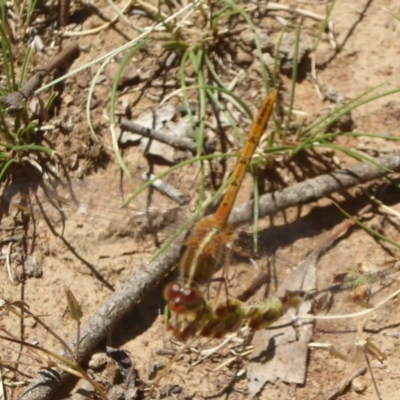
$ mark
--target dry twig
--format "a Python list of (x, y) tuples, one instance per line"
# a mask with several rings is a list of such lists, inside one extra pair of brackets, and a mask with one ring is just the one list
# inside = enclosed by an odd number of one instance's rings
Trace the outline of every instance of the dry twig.
[[(396, 151), (377, 158), (371, 158), (372, 162), (359, 163), (346, 169), (335, 171), (331, 173), (322, 175), (291, 186), (282, 190), (260, 196), (259, 203), (259, 216), (262, 217), (272, 214), (290, 207), (309, 202), (322, 198), (338, 191), (344, 190), (362, 183), (385, 176), (389, 171), (398, 171), (400, 168), (400, 152)], [(250, 201), (239, 206), (232, 210), (231, 217), (229, 222), (234, 225), (238, 225), (246, 223), (253, 220), (254, 206), (254, 202)], [(380, 164), (381, 168), (376, 167)]]
[(73, 42), (55, 56), (42, 68), (36, 71), (36, 73), (26, 82), (24, 86), (4, 97), (0, 97), (0, 103), (12, 110), (19, 111), (23, 109), (22, 101), (30, 98), (33, 94), (41, 85), (44, 78), (51, 72), (60, 66), (79, 51), (79, 47), (77, 42)]
[(60, 4), (59, 5), (60, 9), (59, 14), (59, 18), (60, 26), (62, 27), (67, 25), (69, 21), (70, 13), (70, 0), (60, 0)]
[(158, 140), (159, 142), (167, 144), (175, 148), (182, 150), (189, 150), (193, 154), (197, 154), (197, 147), (196, 143), (192, 140), (188, 138), (183, 137), (179, 137), (175, 135), (167, 135), (160, 132), (156, 130), (147, 128), (141, 125), (122, 117), (119, 121), (119, 124), (122, 130), (140, 134), (141, 135), (148, 138)]

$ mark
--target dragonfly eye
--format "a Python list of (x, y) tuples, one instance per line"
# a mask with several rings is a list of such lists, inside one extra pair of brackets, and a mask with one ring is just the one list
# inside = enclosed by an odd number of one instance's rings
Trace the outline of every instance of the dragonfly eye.
[(186, 287), (182, 286), (179, 282), (175, 281), (169, 283), (164, 290), (164, 298), (168, 305), (171, 311), (180, 314), (186, 313), (190, 311), (197, 311), (203, 308), (205, 303), (204, 298), (202, 294), (198, 288), (193, 285)]

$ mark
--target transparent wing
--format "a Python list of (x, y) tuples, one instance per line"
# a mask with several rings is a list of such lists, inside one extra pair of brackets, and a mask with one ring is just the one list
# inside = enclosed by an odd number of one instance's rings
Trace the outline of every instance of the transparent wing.
[[(32, 182), (28, 184), (12, 184), (3, 188), (1, 197), (2, 201), (2, 225), (7, 224), (7, 218), (11, 218), (9, 233), (2, 231), (5, 239), (19, 230), (18, 235), (27, 237), (33, 248), (39, 244), (40, 248), (51, 247), (46, 252), (61, 251), (50, 237), (58, 236), (62, 238), (86, 259), (97, 260), (101, 258), (143, 252), (152, 252), (166, 237), (170, 237), (188, 217), (188, 199), (196, 194), (182, 178), (172, 175), (163, 184), (174, 188), (173, 197), (178, 195), (179, 204), (157, 188), (149, 188), (143, 191), (130, 202), (125, 202), (146, 182), (139, 177), (135, 182), (106, 181), (100, 178), (90, 178), (83, 181), (59, 182)], [(12, 228), (16, 221), (18, 228)], [(177, 192), (178, 188), (185, 191)], [(182, 182), (174, 186), (176, 182)], [(161, 189), (165, 192), (165, 186)]]
[[(83, 182), (72, 182), (65, 184), (58, 183), (54, 185), (42, 184), (17, 185), (6, 188), (3, 194), (3, 199), (10, 210), (17, 210), (47, 219), (57, 227), (72, 222), (76, 225), (87, 223), (98, 229), (103, 228), (113, 231), (122, 231), (113, 233), (117, 235), (124, 235), (123, 231), (127, 225), (132, 231), (130, 235), (134, 235), (136, 230), (150, 230), (153, 225), (163, 227), (165, 216), (171, 208), (178, 208), (170, 202), (145, 200), (144, 195), (124, 207), (124, 188), (120, 188), (97, 181), (90, 180)], [(153, 202), (158, 206), (152, 205)]]

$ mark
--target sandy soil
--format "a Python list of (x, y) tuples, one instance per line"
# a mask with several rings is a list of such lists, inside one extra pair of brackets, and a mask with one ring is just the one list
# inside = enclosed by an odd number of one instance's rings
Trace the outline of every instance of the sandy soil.
[[(89, 209), (79, 210), (70, 202), (60, 211), (55, 200), (38, 189), (30, 219), (20, 208), (7, 205), (25, 204), (32, 196), (14, 194), (26, 187), (26, 176), (37, 175), (37, 170), (26, 159), (10, 171), (11, 189), (2, 192), (1, 247), (3, 256), (10, 256), (10, 272), (3, 268), (1, 274), (1, 296), (11, 301), (22, 300), (65, 341), (76, 335), (76, 323), (69, 318), (63, 287), (68, 287), (83, 306), (83, 325), (104, 301), (142, 266), (149, 262), (156, 248), (177, 229), (193, 209), (198, 193), (194, 167), (187, 166), (166, 178), (192, 200), (179, 215), (171, 211), (182, 208), (156, 191), (149, 200), (147, 193), (126, 209), (121, 209), (121, 185), (125, 199), (139, 183), (142, 173), (151, 170), (155, 173), (165, 170), (167, 162), (160, 157), (145, 156), (143, 146), (129, 143), (122, 147), (122, 156), (134, 178), (132, 184), (120, 184), (120, 171), (113, 151), (108, 119), (111, 87), (120, 59), (113, 61), (97, 79), (90, 109), (91, 124), (97, 139), (90, 133), (85, 113), (89, 88), (98, 68), (97, 64), (67, 78), (52, 114), (41, 123), (52, 124), (60, 120), (62, 126), (33, 139), (56, 150), (57, 156), (48, 158), (32, 156), (43, 169), (72, 180), (74, 197)], [(400, 15), (397, 1), (337, 2), (330, 19), (333, 23), (335, 51), (326, 31), (316, 54), (311, 52), (301, 63), (294, 101), (293, 130), (287, 142), (296, 141), (295, 130), (303, 121), (307, 124), (338, 106), (332, 99), (351, 100), (377, 85), (385, 83), (381, 91), (400, 87), (399, 22), (390, 14)], [(367, 366), (360, 339), (373, 343), (386, 358), (382, 364), (369, 353), (370, 366), (382, 399), (400, 399), (399, 374), (399, 301), (396, 297), (383, 307), (361, 318), (318, 322), (313, 329), (312, 342), (329, 344), (349, 358), (346, 362), (320, 348), (311, 348), (305, 363), (299, 369), (306, 368), (305, 382), (300, 384), (278, 381), (265, 384), (256, 397), (262, 399), (323, 399), (358, 368)], [(270, 284), (257, 292), (255, 299), (259, 300), (274, 293), (295, 267), (343, 221), (342, 213), (326, 198), (260, 220), (258, 251), (252, 245), (252, 226), (241, 227), (229, 261), (229, 294), (237, 296), (250, 285), (258, 269), (268, 273)], [(114, 389), (109, 398), (145, 398), (148, 389), (179, 347), (164, 325), (162, 289), (165, 282), (159, 282), (140, 302), (101, 342), (89, 366), (97, 380)], [(153, 397), (188, 399), (252, 399), (247, 370), (252, 369), (252, 380), (261, 380), (263, 365), (276, 362), (269, 344), (247, 330), (242, 330), (200, 363), (199, 351), (217, 347), (224, 339), (200, 340), (182, 355), (156, 387)], [(164, 67), (168, 57), (160, 42), (154, 41), (132, 59), (127, 68), (127, 80), (118, 92), (119, 105), (129, 103), (133, 119), (149, 109), (153, 110), (180, 86), (178, 64)], [(240, 19), (225, 36), (221, 47), (213, 50), (218, 54), (219, 70), (226, 84), (239, 77), (233, 92), (254, 111), (265, 97), (251, 32)], [(379, 264), (399, 253), (395, 247), (374, 239), (360, 228), (351, 228), (318, 261), (318, 288), (329, 286), (334, 273), (344, 272), (364, 261)], [(319, 149), (306, 155), (277, 158), (270, 168), (259, 168), (259, 185), (261, 192), (274, 190), (334, 169), (356, 163), (349, 157)], [(397, 93), (374, 100), (352, 111), (351, 116), (335, 126), (338, 130), (398, 136), (400, 98)], [(63, 47), (72, 40), (78, 40), (81, 51), (68, 70), (72, 71), (104, 55), (136, 37), (138, 33), (119, 22), (95, 34), (63, 39)], [(39, 368), (36, 361), (19, 354), (19, 350), (3, 342), (0, 348), (2, 362), (20, 359), (19, 374), (1, 364), (7, 399), (19, 399), (25, 389), (16, 383), (28, 384)], [(60, 342), (30, 318), (20, 319), (4, 312), (1, 324), (16, 337), (52, 350), (60, 349)], [(95, 0), (90, 4), (72, 3), (70, 21), (63, 30), (70, 32), (95, 28), (115, 14), (106, 2)], [(283, 29), (277, 16), (288, 18), (287, 12), (266, 13), (264, 2), (250, 2), (250, 14), (259, 32), (270, 37), (265, 52), (275, 48)], [(130, 396), (117, 397), (115, 388), (127, 379), (109, 357), (107, 369), (95, 363), (108, 345), (126, 351), (134, 367)], [(397, 149), (398, 143), (380, 138), (338, 136), (334, 143), (377, 157)], [(240, 149), (240, 143), (233, 130), (223, 127), (223, 141), (209, 106), (206, 111), (208, 140), (219, 150)], [(332, 399), (376, 399), (373, 381), (367, 370)], [(365, 223), (394, 241), (398, 241), (398, 224), (375, 209), (364, 218)], [(350, 213), (355, 213), (368, 202), (359, 187), (333, 197)], [(232, 158), (225, 167), (219, 162), (212, 163), (213, 177), (206, 170), (206, 195), (213, 193), (235, 163)], [(305, 49), (315, 42), (321, 22), (303, 17), (300, 49)], [(371, 304), (376, 304), (399, 288), (396, 280), (386, 279), (373, 285)], [(289, 107), (291, 82), (290, 74), (281, 69), (279, 76), (280, 103), (284, 113)], [(329, 314), (343, 314), (365, 310), (351, 302), (348, 293), (338, 297)], [(73, 393), (86, 387), (81, 381), (70, 382), (51, 398), (82, 398)], [(322, 15), (326, 14), (327, 4), (282, 1), (281, 3)], [(254, 180), (248, 173), (236, 203), (242, 203), (252, 198)], [(399, 197), (395, 187), (389, 185), (384, 202), (400, 212)], [(40, 33), (51, 55), (51, 21), (40, 24)], [(136, 12), (128, 12), (128, 20), (142, 28), (153, 22)], [(146, 204), (157, 210), (150, 228), (144, 212)], [(249, 132), (251, 121), (240, 115), (237, 121), (243, 133)], [(319, 89), (309, 73), (314, 55)], [(43, 63), (42, 55), (34, 54), (32, 72)], [(175, 96), (166, 102), (181, 106), (183, 97)], [(288, 354), (285, 365), (296, 365), (295, 355)], [(187, 158), (187, 152), (174, 152), (175, 161)], [(194, 71), (186, 71), (187, 84), (193, 84)], [(22, 58), (25, 43), (19, 43), (16, 52)], [(244, 350), (253, 345), (262, 356)], [(382, 182), (375, 182), (363, 187), (372, 190)], [(200, 32), (192, 28), (193, 42)], [(50, 94), (43, 92), (40, 96), (45, 101)], [(173, 221), (165, 221), (165, 210)], [(199, 105), (193, 91), (193, 103)], [(44, 18), (40, 11), (34, 18)], [(17, 58), (18, 69), (23, 59)]]

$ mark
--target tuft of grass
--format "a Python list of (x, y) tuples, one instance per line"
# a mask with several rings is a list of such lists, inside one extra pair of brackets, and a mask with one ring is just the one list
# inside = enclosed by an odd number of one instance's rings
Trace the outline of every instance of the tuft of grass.
[[(21, 322), (25, 319), (34, 320), (38, 326), (55, 338), (65, 351), (66, 355), (63, 356), (48, 348), (37, 344), (33, 344), (22, 339), (18, 339), (6, 329), (1, 329), (0, 339), (11, 348), (13, 344), (18, 345), (18, 349), (13, 349), (13, 352), (19, 353), (18, 362), (13, 362), (13, 366), (26, 364), (36, 366), (37, 368), (50, 367), (59, 369), (84, 380), (91, 384), (94, 389), (101, 399), (106, 400), (110, 399), (105, 392), (105, 388), (88, 374), (80, 364), (79, 355), (80, 326), (82, 315), (81, 307), (70, 289), (65, 287), (66, 301), (71, 319), (75, 321), (77, 325), (77, 346), (75, 351), (71, 348), (61, 336), (56, 331), (46, 324), (42, 318), (32, 312), (27, 304), (22, 301), (12, 301), (1, 298), (1, 309), (7, 312), (8, 318), (17, 317)], [(2, 360), (2, 366), (7, 366), (7, 360)]]
[[(21, 162), (30, 152), (45, 152), (52, 155), (53, 150), (35, 143), (33, 136), (38, 125), (37, 121), (31, 121), (28, 110), (26, 101), (23, 101), (23, 106), (21, 110), (16, 110), (8, 109), (5, 105), (0, 102), (0, 182), (3, 180), (9, 168), (12, 164)], [(24, 58), (22, 65), (19, 80), (16, 73), (14, 52), (10, 37), (8, 33), (7, 8), (6, 2), (1, 2), (0, 7), (0, 34), (1, 56), (3, 63), (5, 87), (0, 88), (0, 96), (5, 96), (21, 88), (27, 79), (30, 61), (32, 53), (32, 48), (28, 46)], [(17, 2), (13, 3), (16, 8), (16, 14), (21, 20), (24, 19), (22, 26), (25, 27), (29, 25), (37, 3), (37, 0), (29, 2), (23, 2), (21, 5)]]

